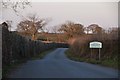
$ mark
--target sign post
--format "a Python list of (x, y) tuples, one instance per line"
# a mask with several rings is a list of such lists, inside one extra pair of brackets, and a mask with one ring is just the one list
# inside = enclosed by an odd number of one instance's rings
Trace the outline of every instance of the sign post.
[(100, 47), (99, 49), (99, 61), (101, 57), (100, 51)]
[[(90, 42), (90, 48), (98, 48), (99, 50), (99, 61), (101, 57), (100, 50), (102, 47), (102, 43), (101, 42), (93, 41), (95, 42)], [(92, 56), (92, 53), (91, 54)]]

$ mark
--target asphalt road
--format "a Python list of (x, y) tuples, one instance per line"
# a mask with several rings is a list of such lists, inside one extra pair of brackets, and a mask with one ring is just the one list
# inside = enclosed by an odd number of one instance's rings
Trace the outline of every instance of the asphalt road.
[(95, 65), (83, 62), (78, 62), (70, 60), (65, 56), (64, 51), (68, 48), (57, 48), (56, 50), (48, 54), (44, 59), (40, 60), (33, 60), (29, 61), (26, 63), (22, 65), (12, 72), (10, 76), (9, 74), (9, 78), (117, 78), (118, 76), (118, 71), (114, 69), (101, 66), (97, 65)]

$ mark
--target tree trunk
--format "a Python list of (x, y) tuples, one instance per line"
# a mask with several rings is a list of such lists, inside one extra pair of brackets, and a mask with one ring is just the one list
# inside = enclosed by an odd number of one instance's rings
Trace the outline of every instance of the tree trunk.
[(35, 34), (32, 35), (32, 40), (36, 40)]

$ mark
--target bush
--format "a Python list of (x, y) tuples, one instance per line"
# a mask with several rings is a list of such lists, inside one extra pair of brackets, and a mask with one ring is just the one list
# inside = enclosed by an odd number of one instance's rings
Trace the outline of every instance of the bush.
[[(110, 33), (98, 34), (100, 35), (94, 34), (88, 34), (80, 36), (76, 38), (74, 38), (70, 40), (69, 39), (70, 46), (70, 50), (69, 50), (72, 55), (72, 56), (76, 57), (75, 59), (83, 58), (79, 60), (85, 61), (96, 63), (100, 63), (101, 62), (95, 60), (98, 60), (98, 49), (90, 49), (89, 47), (89, 43), (93, 41), (98, 41), (102, 42), (103, 46), (101, 50), (101, 60), (104, 61), (103, 64), (106, 63), (107, 65), (106, 61), (109, 61), (108, 64), (113, 65), (112, 62), (113, 64), (113, 62), (118, 63), (118, 42), (117, 31), (118, 33), (117, 28), (115, 32), (117, 32), (113, 34), (112, 31)], [(92, 57), (91, 54), (91, 50), (92, 52)], [(110, 63), (110, 59), (111, 61), (112, 63)]]

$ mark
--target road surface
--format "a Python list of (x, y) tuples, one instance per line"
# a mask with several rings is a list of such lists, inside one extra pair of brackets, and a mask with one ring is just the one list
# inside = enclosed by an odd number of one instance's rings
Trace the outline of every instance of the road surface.
[(33, 60), (29, 61), (26, 63), (22, 65), (12, 72), (10, 76), (9, 74), (9, 78), (117, 78), (118, 76), (118, 71), (111, 68), (103, 67), (104, 66), (95, 65), (83, 62), (78, 62), (70, 60), (65, 56), (64, 51), (68, 48), (57, 48), (57, 49), (47, 55), (46, 56), (44, 59), (37, 60)]

